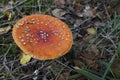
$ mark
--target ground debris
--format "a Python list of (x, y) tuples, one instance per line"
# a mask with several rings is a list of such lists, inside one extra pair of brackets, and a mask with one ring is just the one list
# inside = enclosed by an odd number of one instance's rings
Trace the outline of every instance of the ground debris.
[[(2, 63), (3, 65), (4, 54), (6, 53), (10, 53), (6, 55), (5, 54), (6, 60), (6, 64), (15, 78), (19, 80), (30, 80), (34, 79), (45, 80), (90, 80), (90, 78), (85, 75), (80, 74), (75, 71), (74, 67), (76, 67), (76, 69), (83, 69), (87, 70), (92, 74), (98, 77), (104, 77), (105, 80), (116, 79), (116, 80), (120, 78), (119, 73), (119, 55), (119, 44), (118, 44), (120, 40), (120, 15), (119, 17), (120, 11), (120, 0), (35, 0), (37, 1), (31, 0), (25, 0), (21, 1), (17, 0), (9, 0), (11, 1), (5, 0), (0, 0), (0, 52), (0, 69), (2, 70), (0, 73), (0, 79), (3, 80), (11, 80), (11, 77), (9, 73), (4, 69)], [(64, 56), (58, 59), (46, 61), (37, 60), (33, 58), (30, 60), (30, 57), (28, 57), (30, 61), (26, 63), (25, 65), (22, 65), (18, 62), (20, 61), (18, 56), (20, 55), (21, 51), (16, 45), (13, 41), (11, 34), (12, 29), (11, 28), (14, 23), (21, 18), (28, 15), (33, 14), (41, 14), (39, 13), (44, 14), (51, 15), (62, 20), (63, 21), (69, 26), (73, 34), (73, 45), (71, 50)], [(8, 50), (11, 44), (12, 45), (12, 49)], [(37, 74), (36, 76), (34, 72), (37, 70)], [(115, 59), (114, 60), (113, 56), (116, 55)], [(25, 59), (24, 61), (20, 63), (24, 63)]]

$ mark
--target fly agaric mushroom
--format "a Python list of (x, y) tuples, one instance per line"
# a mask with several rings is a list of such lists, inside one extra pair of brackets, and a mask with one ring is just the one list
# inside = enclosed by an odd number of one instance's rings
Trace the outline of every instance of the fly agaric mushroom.
[(65, 23), (58, 19), (54, 17), (48, 15), (36, 14), (32, 14), (34, 15), (27, 16), (21, 19), (14, 25), (12, 33), (13, 38), (15, 42), (20, 48), (22, 51), (40, 60), (45, 60), (54, 59), (62, 56), (66, 54), (70, 49), (72, 45), (72, 33), (69, 28)]

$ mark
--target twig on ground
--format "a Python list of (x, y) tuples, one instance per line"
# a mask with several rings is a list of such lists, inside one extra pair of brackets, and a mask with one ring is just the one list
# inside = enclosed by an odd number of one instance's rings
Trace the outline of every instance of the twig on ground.
[(9, 74), (12, 79), (12, 80), (16, 80), (14, 76), (13, 77), (12, 73), (9, 68), (6, 64), (7, 60), (6, 57), (10, 50), (12, 46), (10, 44), (10, 46), (4, 55), (3, 64), (3, 65), (5, 69)]
[[(22, 1), (14, 6), (10, 8), (5, 9), (7, 10), (12, 10), (17, 7), (21, 5), (27, 1), (28, 0), (23, 0), (25, 1)], [(0, 12), (2, 12), (1, 10)]]

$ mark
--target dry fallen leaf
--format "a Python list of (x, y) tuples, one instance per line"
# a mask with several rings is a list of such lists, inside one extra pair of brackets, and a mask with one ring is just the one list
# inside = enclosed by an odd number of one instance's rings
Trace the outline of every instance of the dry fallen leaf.
[(81, 55), (86, 59), (93, 60), (95, 58), (95, 54), (93, 53), (85, 53)]
[(79, 26), (80, 26), (80, 25), (82, 21), (81, 19), (76, 19), (74, 25)]
[(120, 13), (120, 3), (118, 6), (117, 4), (116, 11), (119, 15)]
[(96, 29), (92, 27), (87, 29), (88, 34), (93, 35), (97, 34), (96, 33)]
[(62, 16), (65, 15), (67, 12), (65, 10), (61, 9), (54, 9), (53, 11), (52, 9), (52, 14), (56, 17), (62, 19), (66, 19)]
[(116, 77), (120, 78), (120, 59), (115, 59), (112, 66), (112, 70)]
[(84, 7), (83, 6), (82, 4), (78, 3), (74, 3), (74, 5), (73, 5), (75, 13), (78, 13), (82, 11)]
[(64, 72), (60, 74), (57, 80), (68, 80), (68, 79), (70, 72)]
[(11, 28), (11, 26), (6, 26), (8, 27), (0, 28), (0, 34), (4, 34), (8, 32)]
[(6, 10), (5, 10), (1, 13), (4, 13), (2, 14), (8, 17), (8, 20), (11, 20), (12, 18), (12, 13), (10, 11)]
[(66, 1), (67, 0), (54, 0), (56, 5), (62, 7), (62, 8), (65, 7)]
[(96, 8), (92, 8), (89, 6), (85, 6), (84, 13), (82, 14), (86, 17), (94, 17), (96, 13)]
[(25, 64), (31, 60), (32, 56), (27, 54), (23, 52), (21, 57), (20, 62), (21, 64)]
[(66, 1), (64, 0), (55, 0), (56, 4), (59, 5), (65, 5)]
[(72, 60), (74, 61), (74, 65), (80, 68), (84, 67), (84, 63), (80, 60), (76, 59)]

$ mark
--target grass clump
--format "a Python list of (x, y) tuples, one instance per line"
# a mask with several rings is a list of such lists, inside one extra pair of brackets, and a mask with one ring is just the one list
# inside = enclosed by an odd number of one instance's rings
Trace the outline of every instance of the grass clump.
[[(89, 0), (87, 1), (71, 0), (70, 2), (66, 0), (61, 0), (56, 3), (57, 0), (11, 0), (11, 2), (8, 0), (0, 0), (0, 4), (2, 4), (0, 7), (0, 28), (8, 26), (11, 26), (11, 28), (8, 32), (0, 34), (0, 80), (18, 80), (29, 80), (35, 78), (37, 79), (35, 80), (51, 80), (49, 79), (56, 80), (62, 80), (60, 79), (67, 80), (78, 80), (76, 79), (85, 80), (90, 80), (88, 79), (95, 80), (119, 80), (120, 64), (119, 65), (120, 57), (120, 19), (119, 10), (114, 9), (120, 5), (118, 4), (114, 5), (114, 7), (111, 6), (113, 2), (109, 1), (98, 1), (94, 0), (94, 1)], [(33, 59), (28, 63), (25, 65), (21, 65), (19, 61), (20, 61), (20, 55), (21, 51), (18, 47), (14, 42), (11, 34), (13, 25), (16, 23), (14, 22), (27, 15), (34, 14), (36, 14), (34, 13), (51, 15), (57, 17), (67, 23), (70, 27), (73, 33), (73, 40), (74, 40), (72, 49), (68, 53), (68, 54), (58, 59), (49, 61), (42, 61), (34, 59)], [(5, 10), (12, 14), (12, 18), (8, 21), (8, 16), (5, 16), (2, 12)], [(90, 35), (88, 31), (90, 29), (94, 30), (94, 35)], [(60, 11), (53, 13), (55, 9)], [(113, 9), (115, 10), (117, 11), (113, 11)]]

